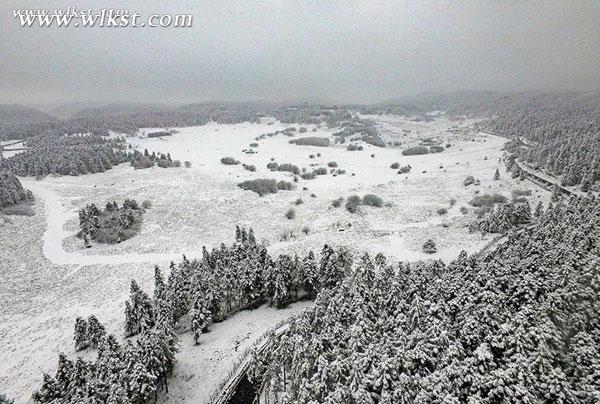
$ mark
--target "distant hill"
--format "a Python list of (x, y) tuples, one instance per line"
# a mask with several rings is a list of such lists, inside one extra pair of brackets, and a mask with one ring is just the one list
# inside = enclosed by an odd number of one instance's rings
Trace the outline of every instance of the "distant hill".
[(0, 127), (10, 126), (31, 123), (49, 122), (56, 121), (56, 118), (40, 111), (34, 108), (11, 104), (0, 104)]
[(111, 104), (101, 105), (83, 109), (75, 113), (71, 117), (72, 119), (85, 118), (94, 118), (119, 115), (117, 116), (140, 114), (149, 114), (165, 112), (172, 109), (173, 107), (167, 104), (155, 103), (113, 103)]

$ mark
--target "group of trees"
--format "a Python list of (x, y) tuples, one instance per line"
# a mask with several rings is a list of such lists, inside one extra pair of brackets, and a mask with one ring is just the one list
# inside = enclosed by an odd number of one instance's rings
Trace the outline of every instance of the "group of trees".
[(29, 202), (33, 201), (33, 194), (28, 190), (24, 189), (21, 183), (16, 176), (10, 173), (0, 171), (0, 209), (25, 202)]
[(165, 319), (161, 319), (152, 330), (146, 330), (134, 342), (130, 340), (120, 345), (113, 334), (102, 334), (97, 344), (97, 358), (93, 361), (88, 361), (78, 357), (75, 361), (68, 359), (64, 353), (59, 354), (57, 370), (55, 376), (44, 374), (41, 386), (33, 395), (33, 401), (40, 403), (144, 403), (155, 397), (163, 387), (168, 389), (167, 378), (171, 373), (175, 362), (175, 355), (178, 350), (177, 335), (173, 332), (172, 325)]
[(73, 175), (102, 172), (111, 168), (115, 165), (126, 161), (126, 155), (123, 150), (125, 145), (122, 139), (108, 139), (101, 136), (89, 135), (61, 136), (46, 135), (33, 138), (26, 141), (27, 150), (7, 158), (0, 159), (0, 168), (21, 176), (41, 176), (50, 174)]
[(344, 249), (335, 250), (326, 244), (318, 261), (312, 251), (303, 257), (282, 254), (272, 259), (265, 246), (257, 243), (253, 231), (236, 227), (236, 242), (230, 247), (223, 245), (211, 251), (203, 248), (203, 258), (191, 261), (185, 258), (177, 265), (171, 264), (166, 282), (159, 267), (155, 267), (155, 286), (153, 299), (148, 295), (132, 280), (131, 295), (125, 310), (125, 336), (131, 336), (152, 328), (163, 310), (172, 314), (175, 325), (187, 314), (196, 343), (211, 323), (221, 321), (243, 309), (253, 307), (266, 300), (275, 307), (282, 308), (288, 304), (303, 297), (314, 298), (321, 289), (331, 287), (338, 283), (347, 275), (351, 261), (348, 251)]
[[(531, 223), (532, 213), (529, 202), (525, 202), (515, 203), (510, 202), (498, 204), (481, 219), (473, 221), (469, 226), (469, 232), (479, 231), (484, 235), (488, 233), (505, 233), (514, 227)], [(536, 215), (540, 216), (543, 211), (543, 206), (540, 201), (536, 209)]]
[(172, 159), (170, 154), (151, 152), (145, 149), (143, 153), (137, 150), (126, 151), (124, 138), (108, 138), (96, 135), (73, 135), (67, 136), (45, 135), (32, 138), (26, 141), (27, 150), (7, 158), (0, 159), (0, 168), (20, 176), (42, 176), (51, 174), (70, 175), (74, 176), (92, 173), (103, 172), (118, 164), (129, 161), (134, 168), (148, 168), (157, 165), (163, 168), (181, 166), (181, 161)]
[(600, 251), (600, 200), (587, 197), (557, 204), (542, 215), (537, 225), (510, 233), (508, 240), (489, 252), (469, 257), (464, 251), (448, 265), (438, 261), (393, 265), (381, 254), (374, 258), (365, 254), (352, 269), (351, 276), (334, 289), (320, 293), (314, 306), (308, 309), (262, 353), (255, 356), (251, 375), (258, 385), (265, 381), (265, 393), (275, 402), (290, 403), (337, 402), (384, 403), (466, 402), (495, 403), (505, 402), (588, 403), (600, 401), (600, 291), (598, 258)]
[(184, 256), (180, 264), (171, 263), (168, 278), (164, 277), (160, 268), (155, 266), (153, 297), (143, 291), (135, 281), (131, 282), (130, 297), (125, 305), (125, 320), (124, 333), (126, 337), (138, 336), (133, 343), (130, 339), (123, 345), (119, 344), (114, 336), (106, 333), (104, 328), (93, 315), (86, 320), (78, 318), (75, 324), (75, 349), (97, 348), (98, 355), (96, 361), (85, 361), (80, 358), (73, 362), (63, 354), (59, 355), (58, 369), (54, 377), (44, 374), (41, 387), (32, 397), (39, 403), (61, 402), (143, 403), (154, 397), (164, 387), (175, 363), (175, 355), (178, 350), (178, 340), (175, 328), (182, 321), (189, 321), (196, 344), (200, 343), (200, 337), (208, 328), (211, 323), (223, 320), (240, 310), (254, 307), (266, 301), (279, 309), (300, 298), (313, 298), (321, 291), (335, 287), (348, 276), (353, 261), (347, 249), (324, 246), (319, 260), (312, 251), (303, 257), (284, 255), (272, 259), (264, 245), (257, 243), (253, 230), (236, 227), (236, 242), (228, 247), (224, 245), (210, 251), (204, 248), (202, 258), (190, 261)]
[(237, 186), (244, 190), (249, 190), (259, 194), (261, 196), (272, 193), (276, 193), (280, 190), (290, 190), (294, 189), (294, 184), (290, 182), (282, 180), (278, 181), (274, 179), (256, 179), (252, 180), (247, 180), (240, 183)]
[(379, 133), (375, 125), (374, 121), (353, 116), (352, 118), (340, 123), (341, 130), (333, 134), (336, 143), (343, 144), (347, 141), (356, 141), (360, 140), (371, 145), (379, 147), (386, 147), (386, 143)]
[(126, 158), (134, 168), (139, 169), (143, 169), (153, 167), (155, 164), (162, 168), (177, 167), (181, 167), (181, 162), (178, 160), (172, 160), (170, 153), (165, 154), (163, 153), (149, 152), (148, 149), (144, 149), (143, 155), (139, 150), (135, 150), (132, 152), (128, 152)]
[(86, 247), (90, 247), (90, 241), (95, 240), (102, 243), (117, 243), (133, 237), (139, 232), (142, 220), (144, 210), (135, 199), (125, 199), (121, 207), (116, 201), (108, 202), (102, 211), (93, 203), (88, 205), (79, 211), (79, 226), (80, 230), (78, 236), (82, 238)]
[(346, 108), (335, 106), (330, 107), (318, 105), (305, 105), (288, 106), (282, 107), (269, 112), (269, 115), (273, 116), (283, 123), (312, 124), (316, 125), (325, 124), (330, 128), (340, 126), (342, 122), (352, 119), (352, 114)]

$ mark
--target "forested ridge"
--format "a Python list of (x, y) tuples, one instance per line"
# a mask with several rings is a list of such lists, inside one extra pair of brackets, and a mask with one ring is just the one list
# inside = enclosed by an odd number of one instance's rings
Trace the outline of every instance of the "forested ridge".
[[(600, 92), (568, 93), (508, 93), (486, 92), (462, 92), (452, 94), (415, 97), (408, 97), (371, 106), (361, 107), (363, 112), (380, 114), (385, 113), (407, 116), (425, 116), (434, 111), (445, 111), (448, 116), (457, 119), (468, 117), (483, 119), (480, 128), (515, 140), (506, 146), (514, 153), (516, 158), (550, 174), (560, 177), (562, 184), (567, 186), (580, 185), (583, 191), (597, 188), (600, 174)], [(521, 138), (529, 142), (531, 147), (522, 147)]]
[(234, 124), (246, 121), (255, 121), (260, 113), (273, 108), (274, 103), (262, 102), (220, 103), (215, 102), (196, 103), (177, 106), (134, 104), (119, 104), (87, 109), (81, 111), (69, 119), (34, 120), (30, 121), (24, 120), (0, 124), (0, 139), (25, 139), (42, 135), (55, 135), (89, 133), (100, 135), (106, 135), (110, 131), (121, 133), (134, 134), (141, 128), (159, 128), (203, 125), (211, 121)]
[(321, 292), (314, 307), (305, 311), (277, 341), (269, 351), (255, 359), (254, 376), (256, 381), (267, 380), (267, 392), (275, 402), (306, 403), (432, 403), (476, 403), (596, 403), (600, 398), (600, 201), (591, 198), (561, 202), (542, 215), (538, 225), (510, 233), (507, 241), (483, 256), (468, 256), (464, 251), (447, 266), (439, 261), (392, 265), (381, 255), (374, 257), (365, 254), (354, 267), (351, 276), (334, 290)]

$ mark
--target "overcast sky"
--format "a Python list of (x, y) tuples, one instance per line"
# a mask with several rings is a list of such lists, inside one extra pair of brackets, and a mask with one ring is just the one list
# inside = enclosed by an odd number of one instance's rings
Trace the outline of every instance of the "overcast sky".
[[(329, 100), (337, 102), (368, 102), (423, 92), (443, 92), (472, 89), (501, 90), (581, 90), (598, 89), (600, 85), (600, 0), (531, 1), (521, 0), (487, 1), (387, 1), (277, 0), (142, 1), (3, 1), (0, 6), (0, 103), (33, 103), (83, 101), (150, 101), (165, 102), (215, 100)], [(152, 14), (171, 13), (189, 13), (193, 15), (193, 28), (22, 28), (13, 15), (13, 9), (40, 8), (64, 8), (71, 5), (86, 9), (119, 8), (141, 13), (143, 19)]]

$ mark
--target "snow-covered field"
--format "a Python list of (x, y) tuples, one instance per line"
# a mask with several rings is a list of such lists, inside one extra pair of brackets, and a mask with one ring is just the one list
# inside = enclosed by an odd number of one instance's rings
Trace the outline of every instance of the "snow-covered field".
[[(344, 144), (325, 148), (289, 144), (290, 137), (279, 135), (260, 140), (256, 155), (242, 152), (261, 134), (292, 126), (270, 121), (232, 125), (209, 124), (201, 127), (181, 128), (176, 135), (162, 139), (128, 138), (133, 147), (172, 154), (173, 159), (192, 162), (192, 167), (136, 170), (125, 164), (102, 173), (77, 177), (47, 178), (43, 180), (23, 179), (23, 185), (36, 194), (35, 217), (14, 217), (0, 228), (0, 332), (0, 390), (24, 403), (39, 382), (42, 371), (54, 372), (57, 351), (73, 352), (72, 334), (75, 317), (96, 314), (109, 331), (122, 336), (123, 304), (128, 295), (129, 279), (136, 279), (145, 290), (152, 292), (152, 268), (155, 263), (164, 267), (184, 254), (191, 258), (199, 255), (202, 247), (232, 242), (236, 225), (252, 226), (258, 238), (268, 244), (271, 252), (319, 250), (324, 243), (349, 246), (354, 252), (384, 252), (399, 260), (452, 259), (462, 250), (477, 251), (492, 238), (468, 233), (466, 226), (475, 217), (468, 203), (478, 189), (481, 194), (497, 192), (509, 197), (512, 189), (532, 189), (532, 205), (541, 197), (547, 200), (547, 193), (531, 183), (511, 179), (500, 162), (503, 138), (478, 133), (452, 134), (445, 130), (460, 124), (441, 118), (429, 123), (409, 121), (395, 117), (373, 117), (387, 140), (404, 142), (401, 146), (380, 148), (364, 144), (364, 151), (347, 151)], [(199, 347), (194, 347), (188, 334), (182, 337), (182, 350), (168, 402), (203, 402), (239, 358), (233, 347), (240, 339), (239, 353), (266, 330), (303, 307), (301, 303), (283, 311), (266, 308), (241, 313), (213, 328)], [(96, 245), (88, 250), (74, 235), (78, 226), (77, 210), (92, 202), (103, 205), (110, 200), (122, 201), (125, 197), (151, 201), (139, 236), (116, 245)], [(295, 190), (264, 196), (239, 189), (238, 182), (262, 177), (292, 181), (291, 173), (272, 172), (265, 167), (272, 157), (279, 163), (291, 163), (309, 169), (335, 161), (347, 174), (299, 181)], [(387, 207), (361, 207), (355, 215), (330, 205), (335, 198), (372, 193), (382, 197)], [(403, 156), (400, 151), (432, 136), (452, 145), (441, 153), (418, 156)], [(227, 166), (219, 162), (225, 155), (256, 166), (257, 172), (246, 171), (241, 165)], [(335, 131), (307, 126), (309, 132), (295, 136), (330, 136)], [(438, 252), (430, 256), (422, 252), (422, 245), (429, 237), (436, 241)], [(400, 175), (389, 166), (395, 162), (413, 167), (410, 173)], [(482, 185), (465, 187), (462, 183), (468, 174), (480, 179)], [(293, 206), (297, 216), (289, 221), (283, 214)], [(292, 231), (296, 237), (282, 242), (281, 235)], [(501, 180), (492, 181), (495, 169), (500, 168)], [(435, 211), (447, 207), (448, 213), (440, 217)], [(466, 216), (459, 212), (462, 205), (470, 209)], [(300, 197), (305, 203), (295, 206), (294, 201)], [(308, 234), (301, 231), (306, 225)]]

